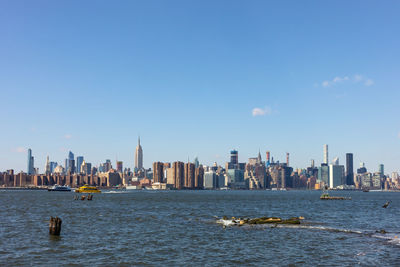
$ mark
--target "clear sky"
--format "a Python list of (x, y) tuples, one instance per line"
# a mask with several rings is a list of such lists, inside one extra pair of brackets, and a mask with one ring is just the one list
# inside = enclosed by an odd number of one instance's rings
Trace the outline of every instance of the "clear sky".
[(369, 171), (378, 171), (378, 163), (385, 163), (385, 173), (400, 170), (400, 1), (203, 1), (150, 1), (34, 1), (4, 0), (0, 2), (0, 169), (26, 170), (27, 147), (32, 149), (36, 167), (43, 171), (46, 157), (63, 164), (69, 150), (95, 165), (108, 159), (124, 161), (124, 167), (133, 167), (137, 138), (140, 133), (144, 154), (144, 165), (149, 168), (153, 161), (184, 161), (198, 156), (202, 164), (223, 163), (229, 160), (229, 150), (238, 149), (240, 162), (257, 155), (259, 148), (265, 160), (265, 150), (270, 150), (275, 160), (285, 161), (285, 152), (290, 152), (292, 167), (308, 167), (312, 158), (319, 165), (323, 158), (323, 144), (329, 144), (330, 161), (338, 155), (341, 164), (345, 164), (345, 152), (354, 152), (354, 167), (363, 161)]

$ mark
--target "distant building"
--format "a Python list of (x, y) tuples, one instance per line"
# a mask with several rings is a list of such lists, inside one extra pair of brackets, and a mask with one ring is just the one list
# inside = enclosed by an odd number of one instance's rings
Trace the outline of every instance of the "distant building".
[(326, 164), (324, 163), (320, 165), (322, 166), (318, 168), (318, 180), (322, 181), (325, 185), (329, 185), (329, 166)]
[(70, 172), (72, 174), (76, 172), (75, 166), (75, 162), (74, 155), (71, 151), (69, 151), (68, 158), (68, 165), (67, 172)]
[(351, 153), (347, 153), (346, 156), (346, 184), (349, 185), (354, 185), (354, 180), (353, 163), (353, 154)]
[(121, 161), (116, 161), (116, 164), (117, 172), (122, 173), (123, 171), (123, 162)]
[(187, 163), (184, 165), (185, 179), (184, 186), (185, 188), (189, 188), (193, 189), (195, 186), (195, 164), (191, 163)]
[(164, 165), (162, 162), (154, 162), (153, 165), (153, 183), (163, 183), (164, 177), (164, 173), (163, 169)]
[(384, 164), (380, 164), (379, 167), (379, 172), (381, 175), (382, 176), (386, 175), (384, 173)]
[(185, 163), (177, 161), (179, 162), (175, 162), (172, 164), (173, 174), (172, 173), (174, 184), (174, 188), (178, 189), (182, 189), (184, 186), (184, 182), (185, 178), (184, 173), (184, 164)]
[(199, 166), (199, 167), (195, 169), (195, 176), (194, 187), (197, 189), (203, 189), (204, 181), (204, 169), (202, 165)]
[(344, 181), (344, 166), (342, 165), (331, 164), (329, 167), (329, 186), (330, 188), (334, 188), (338, 186), (343, 185)]
[(82, 172), (81, 167), (82, 164), (84, 160), (84, 157), (82, 156), (78, 156), (76, 159), (76, 168), (77, 168), (76, 172), (79, 174)]
[(325, 143), (323, 147), (324, 153), (324, 162), (322, 163), (329, 164), (328, 149), (328, 145), (326, 144)]
[(218, 182), (218, 178), (217, 174), (213, 171), (209, 171), (204, 173), (204, 189), (216, 189), (217, 187)]
[(364, 163), (362, 162), (360, 163), (360, 167), (361, 168), (357, 169), (357, 174), (362, 174), (367, 173), (367, 170)]
[(193, 164), (194, 163), (195, 164), (195, 168), (198, 168), (200, 165), (200, 161), (199, 163), (198, 157), (195, 157)]
[(50, 174), (51, 173), (51, 169), (49, 160), (49, 156), (47, 156), (45, 168), (45, 174)]
[(136, 148), (135, 155), (135, 168), (138, 169), (143, 169), (143, 152), (142, 148), (140, 144), (140, 136), (138, 139), (138, 144)]
[(27, 169), (27, 174), (31, 175), (34, 174), (35, 170), (34, 172), (34, 157), (32, 155), (32, 151), (29, 147), (28, 152)]

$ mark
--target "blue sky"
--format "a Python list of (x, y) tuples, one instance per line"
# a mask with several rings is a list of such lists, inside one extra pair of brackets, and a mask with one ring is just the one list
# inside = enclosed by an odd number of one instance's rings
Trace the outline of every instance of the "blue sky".
[(196, 155), (203, 164), (227, 162), (231, 148), (238, 149), (240, 162), (257, 155), (259, 148), (264, 159), (268, 149), (276, 160), (284, 161), (286, 152), (290, 152), (292, 167), (307, 167), (312, 158), (320, 165), (323, 144), (329, 144), (330, 160), (337, 155), (344, 164), (346, 151), (354, 153), (355, 168), (362, 160), (370, 171), (377, 171), (379, 163), (384, 163), (387, 173), (400, 170), (400, 93), (399, 86), (400, 68), (399, 1), (105, 1), (13, 1), (0, 1), (0, 126), (0, 169), (26, 170), (26, 148), (32, 148), (36, 166), (43, 170), (45, 158), (62, 163), (70, 150), (95, 165), (108, 159), (124, 161), (124, 167), (133, 167), (137, 135), (141, 135), (145, 166), (149, 168), (153, 161), (192, 160)]

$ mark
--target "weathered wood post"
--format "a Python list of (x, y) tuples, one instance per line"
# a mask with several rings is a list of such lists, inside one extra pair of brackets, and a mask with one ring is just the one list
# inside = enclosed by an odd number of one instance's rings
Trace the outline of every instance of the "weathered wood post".
[(54, 235), (55, 235), (59, 236), (61, 231), (61, 227), (62, 221), (60, 218), (56, 217), (52, 217), (50, 218), (49, 229), (49, 234)]

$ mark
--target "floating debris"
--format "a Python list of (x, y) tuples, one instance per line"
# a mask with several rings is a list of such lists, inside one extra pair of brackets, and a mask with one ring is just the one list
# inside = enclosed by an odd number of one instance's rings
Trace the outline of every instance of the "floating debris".
[(229, 226), (242, 226), (248, 224), (248, 225), (263, 224), (300, 224), (302, 219), (303, 221), (305, 217), (299, 216), (301, 217), (293, 217), (288, 219), (284, 219), (277, 217), (271, 217), (249, 218), (237, 218), (233, 217), (229, 219), (225, 216), (221, 219), (217, 220), (217, 223), (222, 224), (224, 227)]
[(391, 202), (392, 201), (389, 201), (387, 202), (381, 207), (386, 208), (387, 208)]
[(351, 200), (351, 197), (345, 197), (335, 196), (331, 196), (327, 193), (323, 193), (320, 197), (321, 200)]

